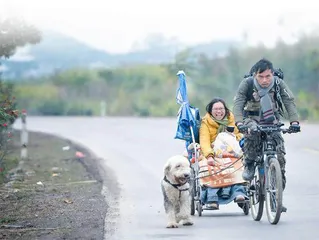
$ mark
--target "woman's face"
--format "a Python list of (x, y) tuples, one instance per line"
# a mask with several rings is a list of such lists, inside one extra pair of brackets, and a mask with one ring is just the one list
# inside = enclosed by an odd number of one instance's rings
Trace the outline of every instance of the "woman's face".
[(222, 102), (215, 102), (217, 103), (213, 104), (211, 113), (213, 117), (217, 119), (218, 120), (222, 120), (225, 116), (225, 107)]

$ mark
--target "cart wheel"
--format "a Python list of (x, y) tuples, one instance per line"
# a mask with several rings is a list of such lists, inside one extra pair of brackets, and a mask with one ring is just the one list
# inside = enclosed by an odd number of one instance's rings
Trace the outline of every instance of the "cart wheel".
[(195, 202), (193, 194), (191, 196), (191, 215), (194, 216), (195, 212)]
[[(196, 184), (195, 180), (191, 182), (191, 195), (190, 193), (191, 201), (190, 200), (191, 207), (190, 205), (191, 209), (191, 215), (194, 216), (195, 212), (195, 204), (196, 188)], [(194, 176), (194, 172), (192, 172), (193, 177)]]
[(243, 209), (244, 214), (247, 215), (249, 214), (249, 209), (250, 207), (249, 202), (245, 202), (245, 203), (242, 209)]
[(202, 217), (202, 205), (200, 201), (198, 201), (197, 204), (197, 210), (199, 218), (201, 215)]

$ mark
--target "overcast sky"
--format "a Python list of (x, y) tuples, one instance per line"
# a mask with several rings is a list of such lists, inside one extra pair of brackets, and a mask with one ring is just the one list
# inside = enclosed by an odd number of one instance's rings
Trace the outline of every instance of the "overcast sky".
[(112, 53), (129, 51), (135, 41), (141, 42), (148, 35), (154, 33), (161, 33), (167, 37), (175, 37), (187, 44), (191, 44), (229, 38), (238, 39), (242, 37), (244, 31), (248, 32), (250, 43), (263, 42), (270, 46), (275, 42), (279, 35), (285, 39), (291, 39), (292, 33), (303, 29), (307, 29), (319, 23), (318, 8), (313, 0), (294, 1), (288, 0), (270, 0), (266, 1), (248, 0), (120, 0), (113, 1), (107, 0), (26, 0), (0, 0), (0, 17), (13, 16), (20, 16), (42, 28), (53, 29), (72, 36), (98, 48), (106, 50)]

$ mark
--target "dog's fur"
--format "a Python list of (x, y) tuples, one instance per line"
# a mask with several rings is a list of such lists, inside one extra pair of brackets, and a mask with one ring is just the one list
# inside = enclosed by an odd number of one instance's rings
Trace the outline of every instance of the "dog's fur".
[(182, 221), (183, 225), (194, 225), (191, 219), (190, 210), (190, 192), (189, 179), (191, 175), (191, 171), (190, 164), (188, 160), (185, 156), (181, 155), (177, 155), (168, 159), (164, 167), (164, 178), (161, 182), (162, 191), (164, 199), (164, 206), (168, 219), (167, 228), (177, 228), (180, 221)]

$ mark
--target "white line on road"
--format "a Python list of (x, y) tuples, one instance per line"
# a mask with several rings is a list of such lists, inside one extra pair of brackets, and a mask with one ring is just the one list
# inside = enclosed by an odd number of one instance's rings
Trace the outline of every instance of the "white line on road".
[(307, 151), (312, 153), (319, 154), (319, 150), (311, 148), (304, 148), (303, 150)]

